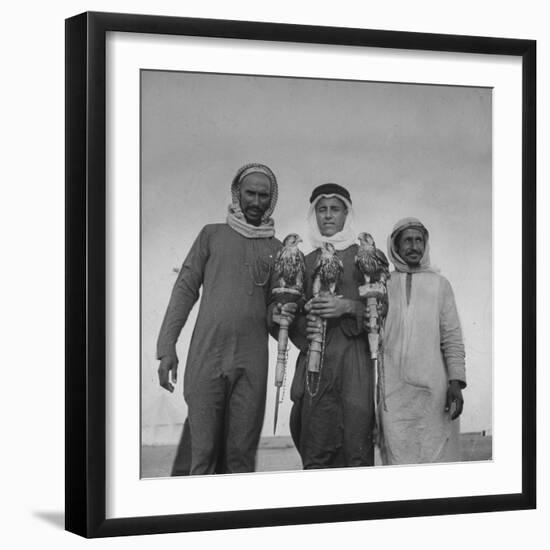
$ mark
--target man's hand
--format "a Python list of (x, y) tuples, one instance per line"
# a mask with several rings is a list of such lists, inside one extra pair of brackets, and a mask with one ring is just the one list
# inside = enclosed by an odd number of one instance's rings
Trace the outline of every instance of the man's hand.
[(333, 318), (338, 318), (353, 311), (353, 301), (339, 296), (317, 296), (310, 300), (309, 304), (311, 313), (319, 316), (324, 319)]
[[(178, 360), (177, 356), (173, 355), (167, 355), (162, 358), (158, 370), (159, 382), (160, 386), (172, 393), (174, 390), (174, 386), (177, 381), (177, 374)], [(170, 372), (171, 376), (172, 384), (170, 381)]]
[(306, 338), (310, 341), (314, 340), (318, 335), (322, 333), (322, 320), (317, 316), (310, 313), (306, 316)]
[(282, 318), (287, 318), (289, 326), (294, 320), (296, 311), (297, 311), (297, 304), (293, 302), (287, 302), (289, 303), (281, 304), (279, 303), (274, 307), (272, 317), (273, 322), (280, 325)]
[(445, 412), (450, 412), (453, 403), (455, 403), (455, 409), (451, 417), (451, 421), (459, 417), (463, 410), (464, 401), (460, 384), (459, 380), (450, 380), (448, 386), (446, 399)]

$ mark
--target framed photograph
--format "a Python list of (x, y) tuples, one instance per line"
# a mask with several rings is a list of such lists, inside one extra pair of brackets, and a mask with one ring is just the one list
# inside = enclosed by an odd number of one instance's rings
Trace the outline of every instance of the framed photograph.
[(530, 40), (105, 13), (83, 13), (66, 21), (66, 529), (86, 537), (99, 537), (525, 509), (536, 507), (536, 289), (536, 43)]

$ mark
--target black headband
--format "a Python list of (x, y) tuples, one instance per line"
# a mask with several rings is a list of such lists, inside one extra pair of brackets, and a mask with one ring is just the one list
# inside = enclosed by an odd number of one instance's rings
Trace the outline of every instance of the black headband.
[(310, 203), (312, 203), (321, 195), (330, 195), (334, 194), (339, 195), (343, 197), (348, 200), (351, 205), (351, 198), (349, 192), (343, 187), (337, 184), (333, 183), (327, 183), (319, 186), (314, 189), (311, 195), (310, 199)]

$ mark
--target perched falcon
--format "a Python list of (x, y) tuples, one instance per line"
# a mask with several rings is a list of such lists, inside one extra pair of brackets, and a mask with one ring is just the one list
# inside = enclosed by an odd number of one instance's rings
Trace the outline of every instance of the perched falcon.
[(303, 289), (303, 282), (305, 271), (305, 261), (304, 256), (297, 245), (303, 241), (298, 234), (292, 233), (283, 240), (283, 246), (277, 255), (274, 268), (277, 279), (277, 286), (281, 289), (290, 289), (297, 290), (301, 293)]
[(337, 285), (343, 272), (343, 264), (341, 260), (336, 254), (334, 246), (330, 243), (325, 242), (320, 249), (321, 252), (314, 267), (313, 280), (313, 295), (316, 296), (321, 292), (329, 292), (335, 294), (336, 285)]
[(381, 250), (377, 249), (374, 240), (370, 234), (364, 232), (359, 234), (358, 238), (360, 243), (355, 259), (356, 264), (363, 275), (365, 279), (365, 284), (371, 284), (377, 282), (381, 282), (384, 286), (389, 276), (389, 264), (387, 258)]

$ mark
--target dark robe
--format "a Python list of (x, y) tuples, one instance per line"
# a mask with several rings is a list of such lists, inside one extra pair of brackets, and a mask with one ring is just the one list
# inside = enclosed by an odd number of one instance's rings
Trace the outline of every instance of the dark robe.
[[(301, 351), (297, 361), (296, 369), (291, 389), (291, 398), (294, 402), (290, 420), (291, 433), (305, 469), (354, 466), (370, 466), (374, 464), (373, 428), (375, 423), (374, 406), (374, 371), (368, 348), (367, 336), (363, 329), (362, 308), (359, 306), (357, 315), (328, 320), (323, 364), (320, 376), (318, 392), (313, 398), (308, 392), (306, 382), (307, 356), (308, 343), (305, 330), (306, 323), (305, 314), (298, 317), (291, 327), (290, 337)], [(358, 286), (364, 281), (354, 262), (357, 245), (353, 245), (337, 253), (344, 265), (343, 279), (336, 289), (336, 294), (359, 302)], [(308, 299), (312, 297), (312, 275), (319, 251), (315, 251), (306, 256), (305, 292)]]
[[(225, 473), (254, 471), (256, 453), (264, 416), (268, 362), (268, 333), (266, 317), (272, 271), (276, 254), (281, 245), (276, 238), (246, 238), (225, 224), (206, 225), (197, 238), (183, 264), (173, 290), (159, 337), (157, 354), (159, 358), (175, 352), (175, 344), (202, 287), (203, 291), (197, 319), (190, 345), (184, 375), (184, 396), (188, 406), (189, 437), (191, 451), (190, 474), (210, 474), (222, 469)], [(180, 451), (185, 453), (185, 444)]]

